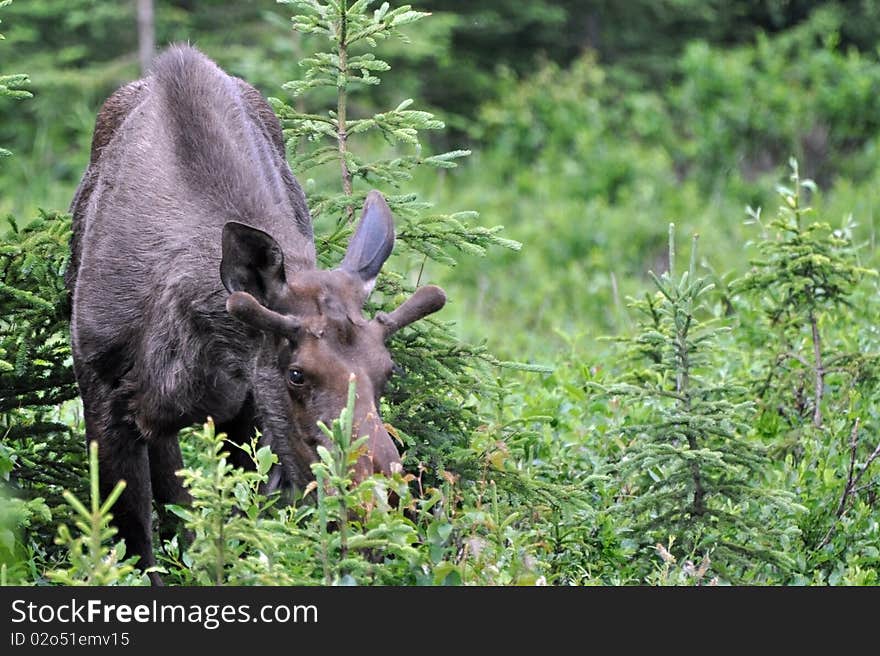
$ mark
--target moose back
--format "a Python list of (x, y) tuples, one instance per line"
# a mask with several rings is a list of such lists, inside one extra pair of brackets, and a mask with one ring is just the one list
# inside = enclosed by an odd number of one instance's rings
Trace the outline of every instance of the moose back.
[(266, 101), (250, 84), (228, 75), (193, 47), (175, 45), (158, 57), (149, 75), (118, 90), (105, 102), (97, 118), (89, 163), (72, 203), (73, 229), (67, 284), (72, 302), (71, 336), (75, 371), (84, 406), (87, 439), (98, 441), (102, 494), (107, 494), (121, 478), (128, 484), (113, 511), (120, 533), (143, 569), (154, 565), (151, 542), (152, 501), (184, 503), (189, 499), (175, 472), (183, 466), (177, 431), (210, 415), (230, 440), (241, 443), (260, 431), (281, 462), (270, 475), (271, 486), (307, 484), (318, 446), (327, 442), (317, 422), (330, 422), (344, 407), (350, 374), (357, 376), (356, 434), (368, 436), (368, 452), (355, 464), (356, 479), (400, 467), (399, 455), (378, 414), (378, 401), (393, 366), (384, 342), (392, 332), (444, 306), (446, 296), (438, 287), (424, 286), (394, 311), (367, 320), (361, 310), (395, 242), (391, 211), (379, 191), (370, 192), (342, 263), (334, 270), (317, 270), (311, 219), (301, 188), (286, 163), (280, 124)]

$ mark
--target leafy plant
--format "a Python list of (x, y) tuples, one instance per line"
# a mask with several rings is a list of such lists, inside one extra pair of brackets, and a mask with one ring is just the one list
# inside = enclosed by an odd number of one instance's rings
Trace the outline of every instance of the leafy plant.
[[(215, 433), (211, 421), (187, 435), (195, 462), (180, 473), (193, 499), (191, 507), (174, 507), (193, 539), (187, 547), (174, 537), (166, 545), (166, 557), (166, 568), (183, 583), (195, 584), (278, 585), (387, 583), (414, 582), (431, 570), (425, 550), (416, 548), (425, 536), (411, 516), (424, 520), (442, 497), (429, 489), (427, 497), (413, 498), (408, 485), (413, 479), (398, 472), (391, 478), (376, 475), (355, 486), (350, 469), (361, 453), (366, 438), (352, 439), (355, 380), (351, 380), (348, 404), (325, 431), (332, 440), (330, 448), (319, 447), (320, 461), (312, 465), (317, 479), (292, 506), (277, 505), (277, 497), (267, 498), (262, 490), (270, 468), (277, 460), (267, 447), (258, 447), (258, 438), (242, 447), (255, 462), (255, 471), (236, 469), (229, 464), (225, 435)], [(434, 530), (429, 522), (426, 529), (428, 537)]]
[[(36, 529), (37, 525), (45, 525), (52, 521), (52, 513), (42, 497), (27, 499), (11, 497), (6, 489), (0, 489), (0, 585), (21, 584), (41, 577), (34, 564), (35, 550), (33, 544), (28, 538), (30, 529)], [(5, 459), (8, 455), (0, 444), (0, 471), (6, 468)]]
[[(8, 568), (7, 575), (18, 575), (26, 568), (35, 576), (34, 555), (44, 553), (53, 532), (50, 507), (61, 503), (60, 493), (63, 488), (81, 489), (82, 449), (71, 450), (71, 428), (58, 411), (56, 405), (76, 395), (67, 342), (66, 297), (61, 274), (66, 262), (70, 219), (62, 214), (40, 211), (40, 217), (21, 230), (14, 217), (7, 217), (0, 249), (0, 440), (0, 479), (13, 485), (13, 490), (0, 492), (0, 545), (3, 565)], [(31, 95), (24, 87), (30, 83), (26, 74), (0, 75), (0, 96), (21, 99)], [(0, 8), (7, 7), (12, 0), (2, 0)], [(0, 147), (0, 158), (11, 153)]]
[[(12, 218), (8, 218), (9, 232), (0, 245), (0, 437), (12, 456), (6, 477), (23, 495), (43, 498), (51, 509), (63, 503), (61, 494), (64, 489), (82, 493), (86, 460), (76, 408), (63, 405), (77, 396), (68, 340), (67, 295), (61, 275), (67, 261), (70, 220), (68, 215), (45, 212), (22, 230)], [(49, 552), (54, 529), (47, 521), (44, 525), (36, 521), (30, 528), (34, 543)]]
[(194, 428), (183, 432), (182, 439), (187, 440), (195, 461), (181, 471), (180, 475), (192, 498), (190, 507), (172, 506), (173, 512), (183, 520), (190, 537), (188, 545), (182, 544), (179, 537), (172, 538), (166, 549), (165, 561), (183, 583), (205, 585), (290, 584), (292, 578), (279, 563), (279, 553), (283, 552), (281, 538), (284, 534), (270, 517), (262, 517), (274, 503), (261, 493), (271, 466), (278, 461), (267, 446), (258, 446), (256, 437), (252, 442), (241, 446), (254, 462), (255, 468), (251, 471), (234, 468), (228, 459), (229, 443), (225, 441), (225, 435), (215, 433), (213, 421), (209, 420), (199, 429)]
[(666, 545), (658, 542), (655, 546), (656, 552), (661, 562), (654, 572), (648, 576), (649, 583), (659, 586), (684, 586), (715, 585), (719, 583), (718, 577), (707, 578), (711, 573), (711, 560), (708, 555), (704, 555), (696, 565), (692, 559), (687, 560), (679, 566), (678, 560), (672, 553), (675, 538), (670, 537)]

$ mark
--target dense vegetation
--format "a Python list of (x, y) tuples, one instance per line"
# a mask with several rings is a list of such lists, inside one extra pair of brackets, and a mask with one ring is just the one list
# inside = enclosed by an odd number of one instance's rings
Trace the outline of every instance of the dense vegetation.
[[(261, 496), (259, 485), (275, 457), (264, 447), (249, 445), (256, 471), (233, 470), (210, 421), (184, 432), (185, 480), (195, 500), (191, 507), (172, 508), (189, 531), (156, 547), (166, 582), (188, 584), (879, 584), (880, 346), (875, 205), (880, 201), (880, 34), (873, 4), (801, 1), (663, 2), (588, 0), (413, 2), (413, 8), (366, 2), (170, 0), (156, 3), (157, 41), (188, 40), (271, 97), (288, 136), (288, 159), (309, 195), (323, 264), (335, 263), (350, 232), (349, 211), (372, 186), (384, 190), (396, 213), (401, 247), (381, 281), (374, 311), (427, 279), (445, 286), (451, 302), (436, 319), (402, 332), (391, 346), (405, 372), (391, 387), (381, 410), (406, 447), (405, 473), (353, 485), (347, 469), (359, 446), (351, 438), (349, 411), (328, 428), (336, 446), (314, 468), (319, 482), (290, 507)], [(85, 164), (95, 113), (111, 90), (138, 75), (134, 3), (34, 0), (1, 3), (0, 163), (0, 323), (0, 580), (18, 583), (143, 583), (106, 525), (112, 506), (97, 499), (70, 365), (63, 283), (70, 223), (65, 211)], [(336, 76), (339, 49), (350, 49), (349, 69)], [(345, 154), (335, 145), (344, 126), (353, 134)], [(339, 35), (344, 11), (351, 41)]]

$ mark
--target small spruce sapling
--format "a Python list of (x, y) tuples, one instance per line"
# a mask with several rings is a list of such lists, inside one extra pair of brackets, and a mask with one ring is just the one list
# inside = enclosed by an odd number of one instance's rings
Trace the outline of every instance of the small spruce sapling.
[[(297, 106), (270, 98), (282, 122), (292, 168), (299, 177), (327, 165), (337, 167), (338, 192), (305, 186), (315, 224), (318, 255), (325, 267), (338, 264), (352, 229), (353, 209), (361, 205), (369, 188), (378, 187), (384, 192), (397, 221), (395, 257), (383, 267), (371, 309), (389, 309), (422, 282), (425, 260), (455, 266), (454, 252), (483, 256), (490, 245), (518, 249), (520, 244), (497, 235), (502, 227), (487, 228), (471, 225), (476, 212), (435, 213), (430, 204), (401, 189), (418, 167), (451, 168), (470, 151), (458, 150), (427, 156), (422, 153), (420, 131), (442, 129), (445, 125), (428, 112), (413, 109), (411, 99), (405, 99), (392, 109), (362, 116), (353, 107), (352, 98), (360, 89), (381, 83), (378, 75), (391, 67), (372, 52), (380, 41), (393, 37), (406, 40), (401, 28), (429, 16), (406, 5), (393, 8), (385, 1), (372, 11), (373, 0), (278, 0), (299, 12), (291, 18), (294, 30), (329, 47), (300, 61), (305, 70), (301, 78), (284, 84)], [(405, 375), (391, 379), (382, 415), (408, 447), (407, 469), (413, 469), (418, 461), (427, 462), (435, 472), (445, 467), (474, 468), (467, 438), (483, 421), (473, 400), (490, 382), (482, 366), (501, 364), (482, 347), (458, 343), (447, 326), (430, 319), (395, 335), (390, 344), (392, 355)], [(371, 158), (362, 154), (371, 135), (380, 136), (391, 149), (391, 156)], [(332, 93), (333, 109), (309, 112), (303, 111), (309, 96), (325, 97)], [(417, 272), (401, 266), (407, 259), (421, 263)]]
[(791, 560), (783, 553), (784, 545), (798, 533), (784, 519), (797, 509), (788, 493), (765, 485), (766, 454), (748, 437), (753, 409), (737, 381), (718, 376), (717, 358), (723, 358), (723, 337), (729, 329), (707, 313), (706, 297), (713, 284), (696, 273), (696, 235), (693, 242), (689, 268), (677, 277), (675, 270), (674, 225), (669, 226), (669, 270), (661, 276), (650, 273), (657, 291), (632, 304), (641, 315), (636, 335), (619, 341), (626, 345), (625, 355), (634, 364), (620, 382), (596, 387), (605, 395), (626, 399), (626, 405), (647, 412), (647, 419), (632, 421), (624, 414), (619, 430), (628, 446), (613, 468), (621, 484), (620, 516), (628, 518), (633, 536), (647, 550), (674, 537), (681, 553), (698, 558), (710, 556), (715, 570), (731, 581), (741, 580), (751, 568), (760, 568), (765, 561), (790, 568)]
[(797, 161), (791, 158), (791, 186), (780, 185), (776, 188), (782, 200), (776, 217), (767, 227), (762, 222), (760, 209), (748, 208), (749, 221), (762, 229), (762, 237), (756, 244), (760, 257), (752, 261), (750, 271), (733, 286), (733, 291), (744, 298), (756, 301), (764, 312), (768, 345), (775, 350), (758, 391), (762, 398), (794, 389), (794, 396), (782, 404), (791, 424), (797, 425), (808, 416), (814, 428), (823, 428), (830, 374), (856, 375), (876, 357), (858, 358), (858, 354), (838, 352), (822, 334), (846, 308), (853, 293), (864, 277), (877, 275), (876, 271), (860, 266), (851, 237), (851, 226), (835, 231), (827, 222), (806, 220), (813, 210), (804, 203), (803, 192), (817, 192), (814, 181), (800, 178)]
[[(855, 313), (861, 298), (868, 308), (876, 293), (863, 287), (867, 279), (878, 277), (876, 270), (861, 266), (853, 235), (855, 226), (850, 216), (839, 230), (814, 215), (814, 210), (803, 197), (819, 192), (813, 180), (800, 178), (797, 160), (790, 159), (790, 185), (776, 188), (782, 200), (775, 218), (765, 226), (759, 209), (748, 209), (749, 222), (761, 228), (761, 238), (754, 244), (760, 256), (752, 261), (750, 271), (732, 286), (739, 300), (761, 308), (762, 314), (754, 327), (760, 362), (766, 363), (758, 372), (755, 391), (761, 407), (758, 424), (770, 435), (788, 434), (789, 438), (774, 445), (790, 456), (789, 464), (798, 477), (796, 485), (809, 512), (801, 522), (812, 561), (804, 565), (807, 570), (821, 571), (825, 562), (833, 564), (843, 558), (849, 542), (845, 535), (828, 548), (843, 521), (847, 521), (854, 539), (860, 532), (852, 528), (852, 521), (870, 528), (870, 490), (876, 483), (868, 474), (880, 454), (880, 445), (863, 438), (877, 433), (875, 422), (880, 359), (873, 339), (859, 339)], [(858, 520), (845, 517), (852, 507), (859, 507)]]

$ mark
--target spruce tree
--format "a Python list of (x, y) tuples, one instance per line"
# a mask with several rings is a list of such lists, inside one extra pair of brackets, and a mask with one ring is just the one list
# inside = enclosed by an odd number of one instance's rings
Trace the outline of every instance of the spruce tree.
[(795, 427), (806, 420), (819, 430), (825, 425), (827, 388), (843, 389), (839, 381), (830, 386), (829, 376), (842, 374), (857, 379), (866, 369), (874, 366), (875, 356), (843, 351), (823, 335), (845, 311), (859, 284), (868, 276), (877, 276), (877, 271), (860, 266), (849, 227), (834, 231), (828, 222), (819, 220), (807, 221), (813, 209), (804, 203), (803, 194), (817, 191), (814, 181), (800, 178), (797, 160), (790, 159), (790, 186), (780, 185), (777, 189), (782, 200), (777, 216), (766, 227), (762, 222), (760, 210), (749, 209), (750, 222), (760, 227), (763, 235), (756, 245), (760, 257), (752, 262), (751, 270), (733, 287), (742, 297), (756, 302), (764, 314), (764, 331), (760, 341), (772, 350), (758, 390), (760, 396), (765, 399), (774, 394), (794, 394), (783, 402), (787, 421)]
[[(400, 29), (429, 15), (405, 5), (391, 9), (387, 1), (371, 12), (372, 0), (277, 0), (299, 12), (292, 19), (294, 31), (320, 39), (330, 47), (303, 60), (304, 75), (283, 85), (297, 105), (271, 99), (282, 122), (292, 169), (304, 182), (309, 174), (319, 175), (329, 166), (336, 169), (337, 190), (304, 185), (316, 228), (316, 242), (320, 259), (326, 267), (339, 263), (353, 228), (353, 217), (371, 187), (383, 191), (395, 216), (397, 240), (394, 259), (384, 267), (369, 310), (393, 309), (421, 283), (426, 260), (454, 266), (456, 253), (481, 256), (490, 245), (519, 249), (518, 243), (499, 237), (500, 226), (490, 229), (471, 225), (476, 212), (437, 213), (430, 204), (403, 189), (417, 167), (451, 168), (470, 151), (458, 150), (435, 155), (424, 155), (419, 132), (442, 129), (445, 124), (428, 112), (415, 110), (409, 98), (388, 111), (366, 114), (352, 102), (359, 89), (380, 83), (379, 74), (389, 70), (389, 65), (372, 52), (383, 39), (406, 37)], [(382, 414), (408, 448), (409, 468), (422, 461), (459, 470), (473, 465), (467, 450), (469, 433), (480, 423), (478, 401), (489, 380), (480, 369), (481, 363), (500, 364), (482, 348), (458, 342), (442, 320), (429, 319), (396, 334), (390, 344), (393, 358), (405, 375), (391, 379)], [(311, 112), (301, 111), (304, 97), (332, 98), (333, 109)], [(388, 156), (369, 158), (364, 144), (386, 143)]]
[[(65, 293), (60, 275), (66, 261), (69, 221), (64, 215), (42, 212), (39, 218), (21, 228), (13, 216), (7, 216), (0, 227), (0, 393), (0, 482), (13, 481), (18, 498), (6, 498), (6, 490), (0, 489), (0, 564), (3, 580), (14, 580), (24, 575), (24, 562), (32, 552), (32, 542), (16, 528), (29, 527), (33, 535), (43, 534), (33, 542), (46, 543), (51, 542), (50, 512), (42, 496), (50, 497), (50, 503), (60, 503), (61, 487), (81, 488), (79, 472), (83, 458), (80, 449), (72, 450), (71, 429), (59, 419), (57, 404), (74, 396), (75, 389), (66, 336)], [(19, 100), (30, 97), (28, 76), (24, 74), (2, 74), (0, 78), (0, 98)], [(0, 161), (12, 153), (0, 148)], [(12, 0), (2, 0), (0, 8), (8, 6)]]
[(763, 450), (748, 437), (753, 409), (739, 382), (719, 375), (719, 362), (726, 356), (721, 349), (728, 329), (707, 311), (707, 296), (714, 284), (696, 274), (696, 236), (693, 241), (689, 268), (676, 277), (673, 225), (669, 225), (669, 270), (661, 276), (650, 273), (657, 290), (632, 304), (641, 316), (635, 336), (621, 340), (626, 346), (624, 356), (635, 365), (620, 381), (600, 388), (606, 395), (625, 400), (626, 413), (619, 430), (628, 446), (613, 468), (621, 485), (620, 515), (629, 519), (634, 540), (644, 547), (670, 542), (676, 545), (680, 557), (695, 559), (710, 556), (713, 569), (729, 581), (741, 581), (759, 571), (765, 562), (790, 567), (792, 563), (782, 552), (785, 545), (797, 533), (785, 524), (785, 517), (796, 509), (789, 495), (766, 484), (766, 459)]
[[(838, 230), (816, 214), (806, 197), (819, 191), (812, 180), (801, 178), (797, 161), (790, 159), (790, 184), (776, 188), (782, 200), (775, 218), (765, 225), (760, 210), (749, 209), (749, 221), (762, 231), (755, 247), (759, 254), (748, 273), (732, 287), (741, 303), (743, 330), (756, 354), (752, 389), (760, 407), (757, 429), (786, 460), (801, 502), (809, 511), (800, 521), (808, 556), (802, 568), (813, 580), (841, 575), (840, 567), (850, 554), (864, 551), (863, 536), (876, 533), (875, 489), (878, 483), (874, 464), (880, 456), (877, 417), (880, 360), (874, 328), (878, 317), (875, 307), (876, 288), (863, 284), (878, 275), (876, 270), (862, 266), (853, 236), (855, 226), (850, 216)], [(749, 307), (759, 307), (758, 319), (750, 321)]]
[[(67, 244), (69, 237), (69, 218), (58, 213), (43, 212), (23, 228), (13, 216), (6, 217), (0, 229), (3, 238), (0, 244), (0, 437), (0, 471), (24, 487), (47, 483), (60, 494), (60, 486), (72, 485), (79, 479), (78, 468), (83, 462), (80, 448), (75, 455), (70, 446), (70, 428), (59, 420), (56, 405), (76, 395), (67, 339), (66, 296), (61, 275), (67, 260)], [(24, 74), (0, 75), (0, 96), (17, 100), (30, 97), (28, 76)], [(3, 0), (0, 7), (8, 6), (12, 0)], [(0, 157), (10, 152), (0, 149)]]

